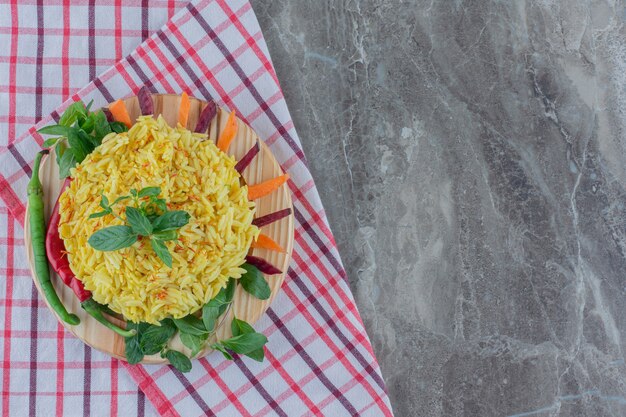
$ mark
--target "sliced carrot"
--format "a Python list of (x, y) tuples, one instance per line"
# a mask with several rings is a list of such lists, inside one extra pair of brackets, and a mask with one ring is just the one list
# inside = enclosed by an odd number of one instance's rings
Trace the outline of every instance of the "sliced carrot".
[(234, 109), (230, 114), (227, 121), (224, 129), (221, 133), (218, 139), (217, 144), (218, 148), (224, 152), (226, 152), (237, 133), (238, 127), (236, 117), (236, 113)]
[(256, 241), (253, 241), (251, 247), (256, 248), (263, 248), (280, 252), (284, 253), (286, 251), (282, 247), (268, 236), (260, 233)]
[(120, 99), (109, 105), (109, 109), (112, 115), (115, 120), (124, 124), (129, 128), (132, 126), (132, 123), (128, 112), (125, 103)]
[(248, 186), (248, 196), (249, 200), (255, 200), (271, 193), (276, 190), (289, 179), (289, 174), (284, 174), (277, 177), (263, 182), (259, 184), (251, 185)]
[(189, 97), (186, 92), (183, 92), (181, 96), (181, 100), (179, 109), (178, 122), (184, 127), (186, 127), (188, 119), (190, 107), (190, 101)]

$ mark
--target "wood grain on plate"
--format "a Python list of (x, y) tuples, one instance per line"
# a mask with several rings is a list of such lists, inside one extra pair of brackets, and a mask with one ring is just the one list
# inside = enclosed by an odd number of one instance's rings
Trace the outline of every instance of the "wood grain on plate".
[[(293, 214), (285, 218), (262, 228), (262, 232), (270, 237), (287, 250), (285, 254), (264, 249), (254, 248), (253, 254), (265, 259), (283, 271), (280, 275), (265, 276), (273, 293), (268, 300), (259, 300), (245, 293), (239, 285), (235, 294), (233, 306), (226, 312), (214, 337), (221, 340), (231, 336), (230, 325), (233, 315), (252, 324), (256, 322), (271, 304), (282, 284), (290, 261), (293, 244)], [(78, 300), (70, 289), (64, 285), (56, 274), (52, 274), (52, 280), (59, 296), (69, 311), (78, 315), (82, 322), (76, 326), (71, 326), (57, 318), (67, 329), (84, 342), (92, 347), (117, 358), (124, 359), (124, 339), (103, 326), (92, 318), (82, 309)], [(258, 139), (261, 147), (258, 155), (242, 174), (247, 184), (255, 184), (282, 174), (282, 170), (269, 149), (251, 128), (238, 118), (238, 133), (227, 152), (239, 161)], [(45, 214), (47, 220), (58, 197), (62, 183), (53, 151), (43, 162), (40, 171), (40, 176), (44, 189)], [(256, 217), (293, 206), (287, 183), (277, 191), (256, 201)], [(153, 95), (154, 109), (156, 115), (162, 115), (169, 124), (173, 126), (177, 123), (180, 95)], [(224, 127), (229, 113), (225, 109), (218, 108), (217, 115), (208, 128), (209, 140), (215, 141)], [(191, 106), (187, 126), (190, 130), (194, 130), (199, 114), (207, 103), (191, 97)], [(30, 232), (27, 220), (25, 228), (25, 242), (32, 276), (42, 299), (41, 289), (34, 275)], [(125, 100), (130, 115), (133, 122), (140, 114), (137, 97), (131, 97)], [(163, 363), (167, 361), (157, 355), (145, 356), (143, 363)], [(177, 337), (170, 342), (170, 347), (190, 354)], [(199, 358), (212, 351), (208, 348), (198, 354)]]

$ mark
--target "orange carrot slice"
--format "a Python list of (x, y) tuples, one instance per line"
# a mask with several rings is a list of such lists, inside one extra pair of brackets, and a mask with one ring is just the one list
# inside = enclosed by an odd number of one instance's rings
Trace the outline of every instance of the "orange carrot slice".
[(253, 241), (251, 247), (256, 248), (263, 248), (280, 252), (284, 253), (286, 251), (282, 247), (268, 236), (260, 233), (256, 241)]
[(124, 124), (129, 128), (132, 126), (132, 123), (128, 112), (125, 103), (120, 99), (109, 105), (109, 109), (112, 115), (115, 120)]
[(217, 144), (218, 148), (224, 152), (226, 152), (237, 133), (238, 127), (236, 117), (236, 113), (234, 109), (229, 115), (226, 125), (224, 129), (221, 133), (218, 139)]
[(277, 177), (263, 182), (259, 184), (251, 185), (248, 186), (248, 196), (249, 200), (255, 200), (271, 193), (276, 190), (289, 179), (289, 174), (284, 174)]
[(178, 122), (184, 127), (186, 127), (188, 119), (190, 107), (190, 101), (189, 97), (186, 92), (183, 92), (181, 96), (181, 100), (179, 109)]

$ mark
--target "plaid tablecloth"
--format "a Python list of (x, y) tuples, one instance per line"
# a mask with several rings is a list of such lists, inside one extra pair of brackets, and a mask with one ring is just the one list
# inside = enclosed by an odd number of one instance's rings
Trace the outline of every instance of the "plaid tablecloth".
[[(168, 1), (122, 0), (86, 1), (0, 1), (0, 283), (2, 383), (2, 415), (160, 415), (281, 416), (320, 415), (333, 416), (356, 415), (371, 416), (392, 415), (380, 371), (346, 280), (336, 246), (281, 91), (263, 36), (250, 4), (244, 0)], [(33, 125), (46, 125), (74, 100), (94, 101), (96, 107), (133, 93), (145, 83), (155, 92), (190, 93), (235, 110), (267, 143), (291, 178), (296, 224), (293, 257), (284, 286), (272, 306), (255, 327), (269, 337), (266, 362), (258, 363), (247, 359), (225, 360), (217, 353), (194, 363), (193, 371), (184, 375), (169, 366), (131, 366), (87, 347), (61, 327), (41, 301), (31, 281), (25, 254), (23, 236), (25, 190), (32, 161), (42, 142)]]

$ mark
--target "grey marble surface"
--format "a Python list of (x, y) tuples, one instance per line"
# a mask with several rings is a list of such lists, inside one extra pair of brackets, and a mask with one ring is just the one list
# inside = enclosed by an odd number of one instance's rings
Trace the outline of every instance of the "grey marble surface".
[(544, 0), (478, 1), (383, 1), (257, 0), (253, 2), (338, 243), (359, 308), (379, 359), (396, 416), (626, 416), (626, 127), (626, 12), (621, 1)]

